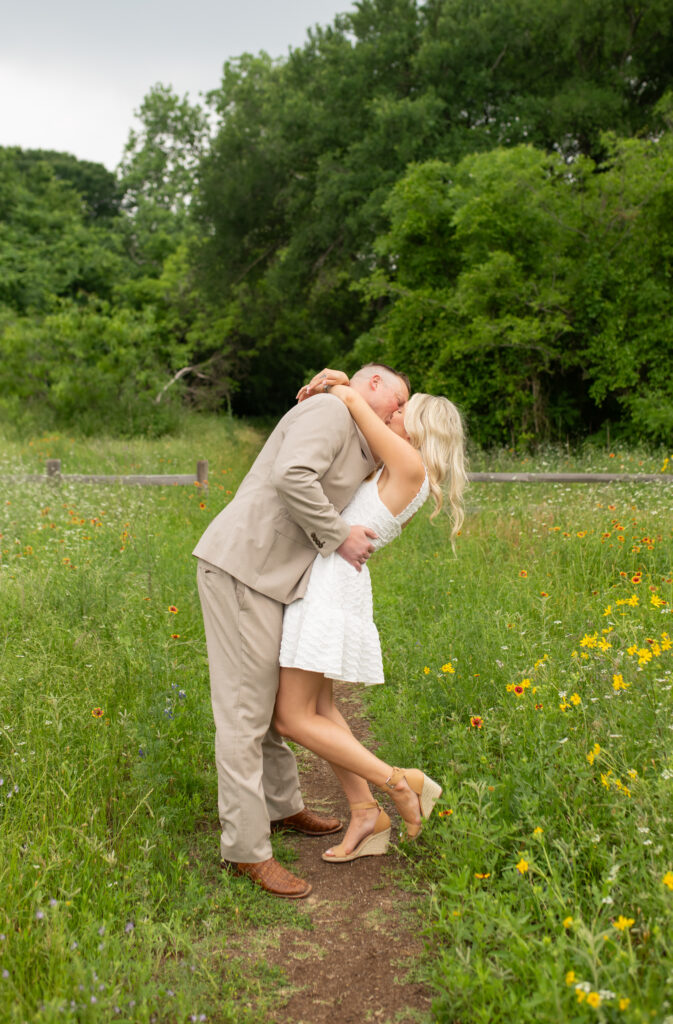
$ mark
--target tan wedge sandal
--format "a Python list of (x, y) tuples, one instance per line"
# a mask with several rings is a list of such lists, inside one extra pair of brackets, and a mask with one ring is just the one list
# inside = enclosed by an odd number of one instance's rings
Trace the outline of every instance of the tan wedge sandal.
[(332, 848), (331, 853), (326, 852), (322, 854), (322, 859), (327, 862), (341, 863), (352, 861), (363, 856), (382, 855), (386, 854), (389, 845), (391, 828), (391, 822), (389, 817), (376, 801), (370, 801), (351, 804), (351, 810), (378, 808), (379, 814), (372, 832), (365, 836), (350, 853), (344, 853), (344, 842)]
[[(404, 778), (412, 791), (416, 794), (419, 800), (421, 817), (427, 819), (431, 813), (434, 806), (442, 793), (441, 787), (433, 780), (417, 769), (411, 769), (405, 770), (394, 767), (391, 775), (386, 781), (386, 787), (392, 792), (391, 797), (395, 800), (395, 786)], [(407, 821), (402, 815), (406, 828), (408, 840), (414, 840), (420, 833), (423, 825)]]

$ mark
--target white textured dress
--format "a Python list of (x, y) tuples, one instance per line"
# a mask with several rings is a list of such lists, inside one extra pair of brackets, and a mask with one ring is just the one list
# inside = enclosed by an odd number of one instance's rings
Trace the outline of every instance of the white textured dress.
[[(364, 683), (370, 685), (384, 683), (380, 642), (373, 616), (371, 581), (367, 563), (359, 572), (335, 552), (326, 557), (316, 556), (305, 595), (285, 607), (279, 665), (322, 673), (333, 680)], [(377, 550), (399, 536), (403, 525), (423, 505), (429, 494), (427, 474), (418, 493), (399, 515), (394, 516), (381, 501), (378, 491), (379, 470), (372, 479), (363, 482), (341, 516), (350, 525), (362, 525), (370, 528), (379, 536), (371, 542)]]

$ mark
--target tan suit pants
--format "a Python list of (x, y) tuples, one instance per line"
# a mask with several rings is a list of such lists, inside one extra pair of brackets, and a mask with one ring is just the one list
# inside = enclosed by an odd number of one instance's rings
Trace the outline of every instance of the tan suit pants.
[(279, 677), (279, 655), (284, 605), (249, 588), (219, 568), (199, 559), (197, 580), (205, 627), (211, 686), (211, 698), (216, 730), (215, 751), (218, 780), (218, 808), (221, 827), (221, 855), (223, 859), (239, 862), (259, 862), (271, 856), (270, 822), (298, 813), (303, 807), (294, 755), (271, 724)]

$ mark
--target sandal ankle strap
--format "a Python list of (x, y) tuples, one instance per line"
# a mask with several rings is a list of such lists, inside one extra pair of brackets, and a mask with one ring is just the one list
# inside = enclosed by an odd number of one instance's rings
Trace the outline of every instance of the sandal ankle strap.
[(379, 807), (378, 802), (373, 800), (367, 801), (353, 803), (349, 805), (351, 810), (367, 809)]
[(386, 780), (385, 785), (390, 789), (395, 789), (396, 785), (406, 776), (404, 772), (401, 768), (394, 767), (392, 772), (388, 779)]

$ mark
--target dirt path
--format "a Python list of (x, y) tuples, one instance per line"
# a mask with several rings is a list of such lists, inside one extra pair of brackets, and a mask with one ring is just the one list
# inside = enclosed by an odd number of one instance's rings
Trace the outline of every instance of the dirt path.
[[(288, 979), (288, 998), (272, 1020), (281, 1024), (363, 1024), (369, 1022), (404, 1024), (431, 1022), (429, 988), (414, 979), (414, 961), (422, 951), (415, 897), (395, 886), (392, 876), (400, 861), (392, 848), (386, 857), (366, 857), (347, 864), (327, 864), (320, 856), (331, 840), (287, 835), (299, 857), (292, 870), (313, 884), (313, 894), (303, 903), (313, 922), (312, 932), (284, 929), (277, 938), (278, 946), (265, 952), (265, 961), (282, 967)], [(300, 761), (303, 794), (307, 806), (347, 818), (347, 803), (328, 765), (308, 753)], [(339, 703), (356, 737), (370, 744), (368, 724), (363, 715), (357, 687), (339, 686)], [(386, 807), (393, 818), (394, 842), (397, 822), (387, 800)]]

